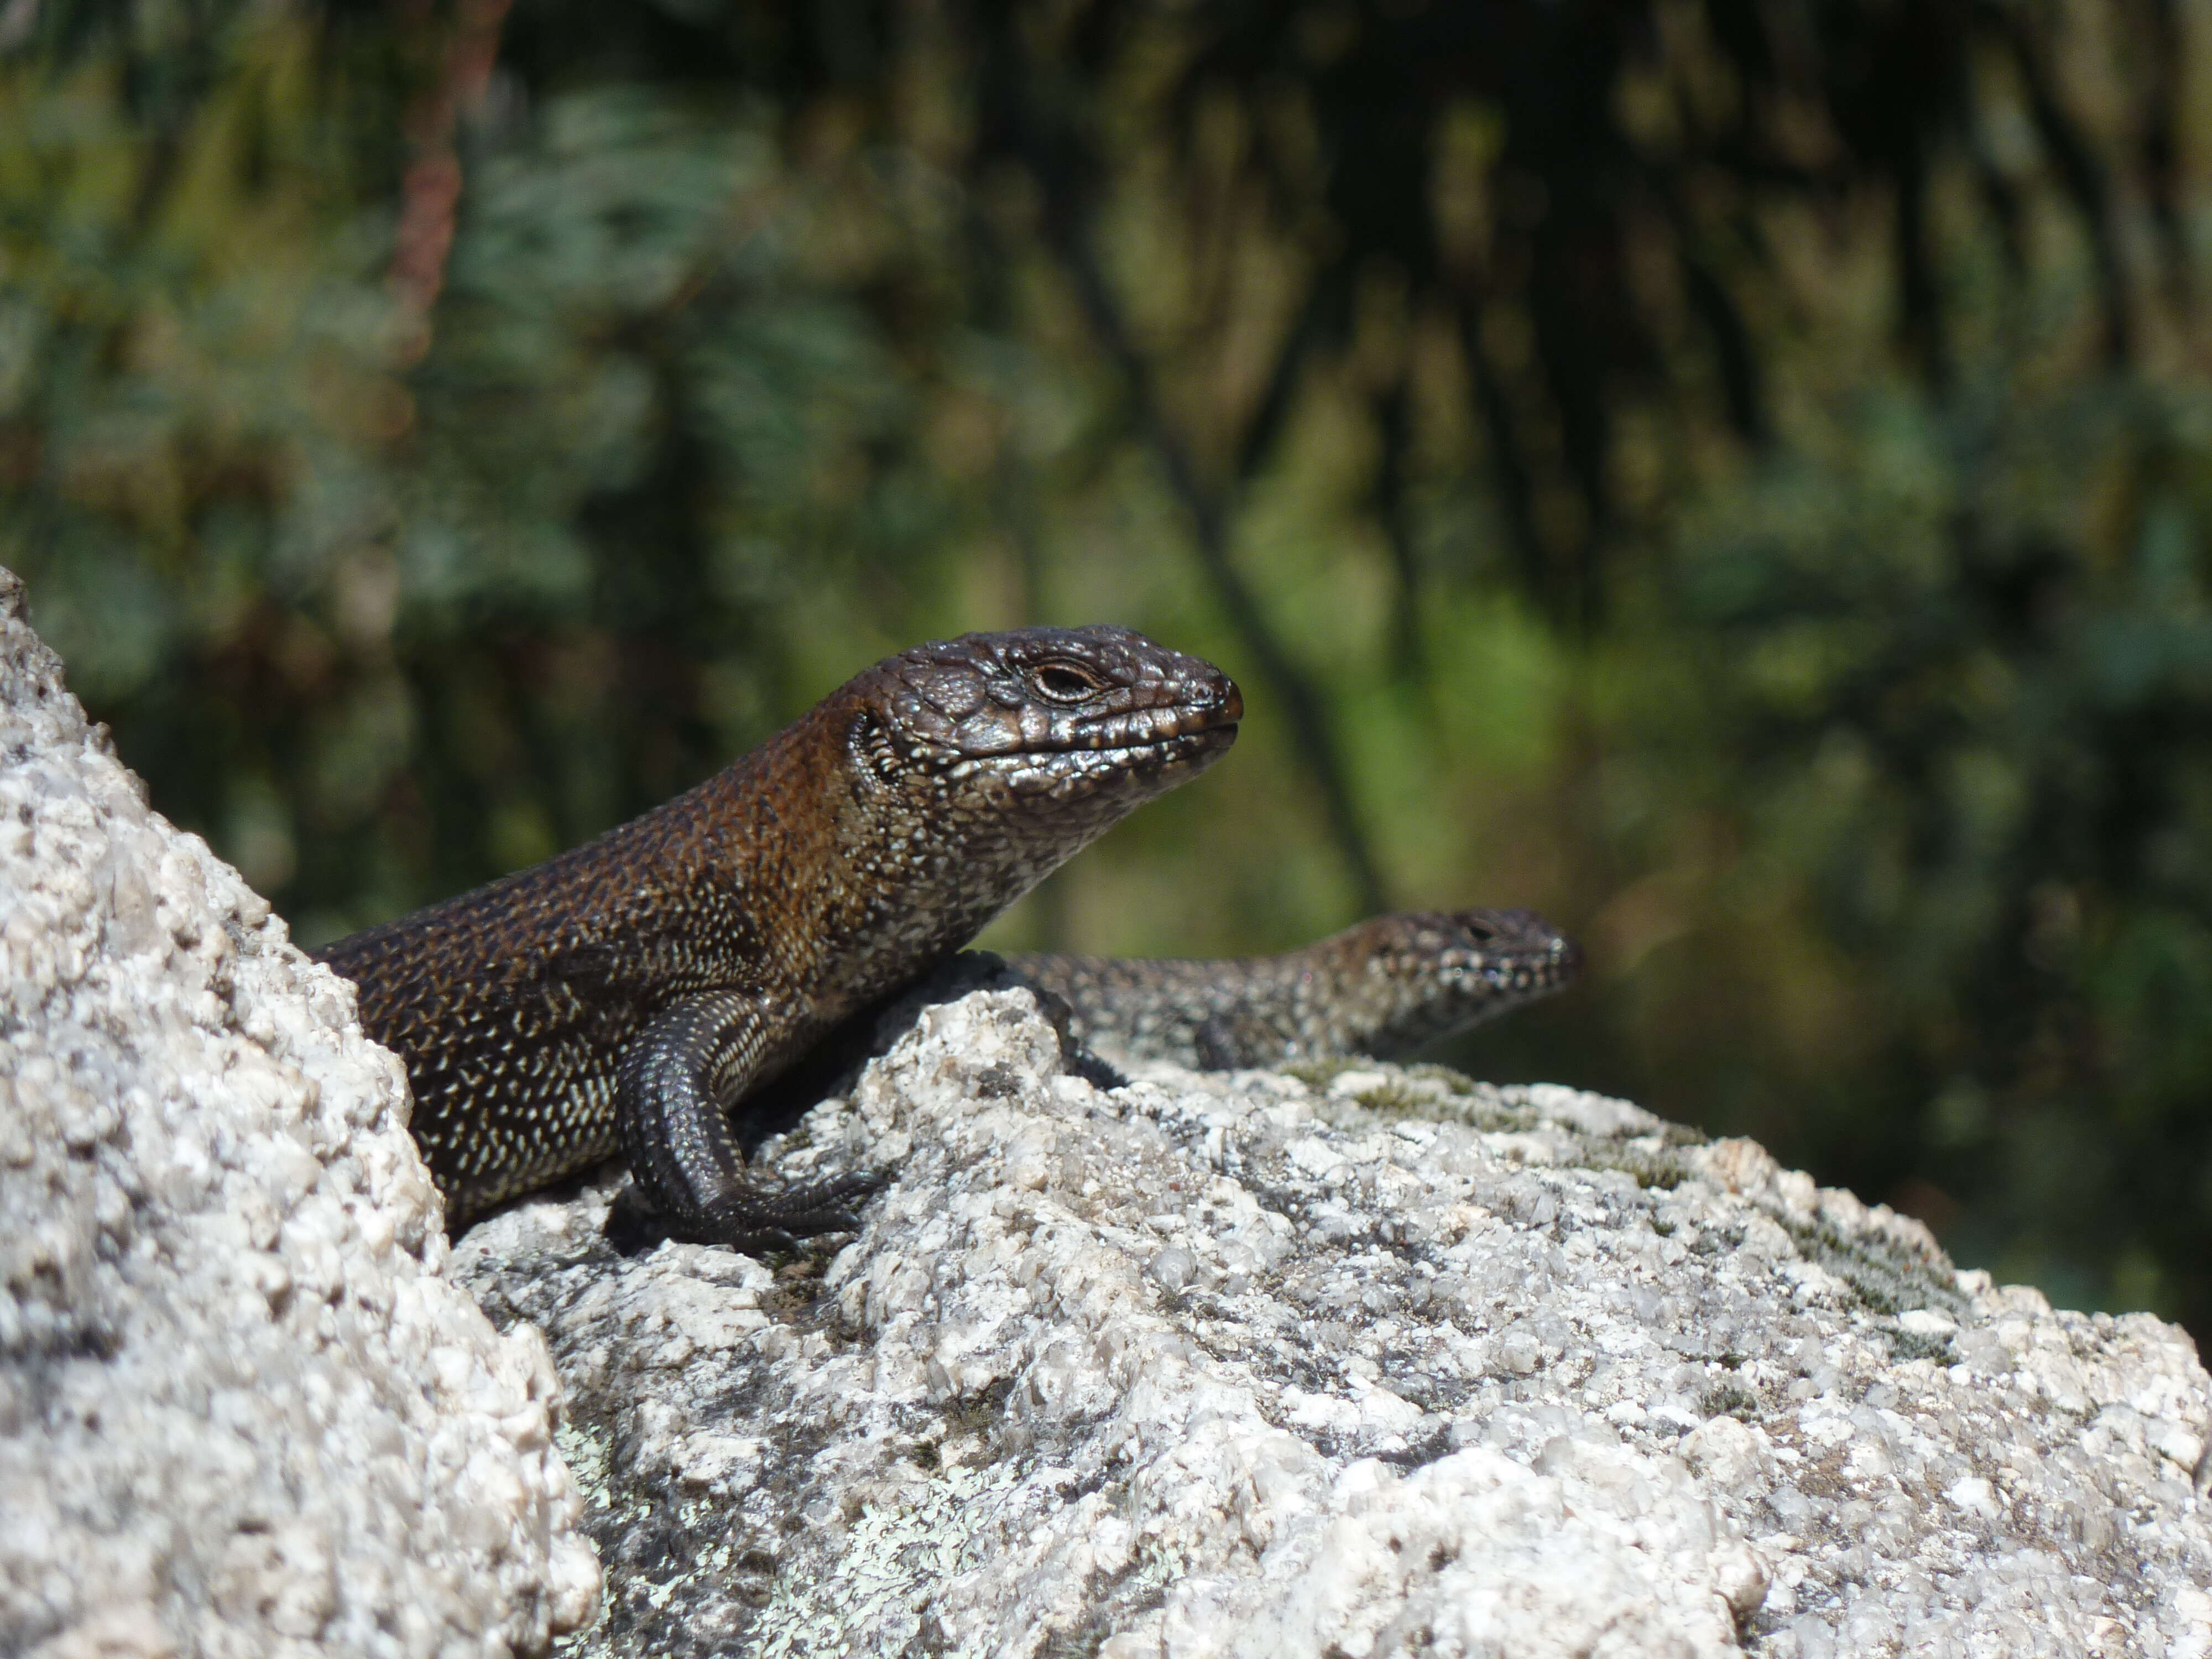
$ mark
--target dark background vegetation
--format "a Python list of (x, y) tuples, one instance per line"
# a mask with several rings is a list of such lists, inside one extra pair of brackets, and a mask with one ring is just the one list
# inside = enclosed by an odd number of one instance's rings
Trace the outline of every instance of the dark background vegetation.
[(1588, 985), (1466, 1045), (1475, 1069), (1617, 1091), (1925, 1217), (1959, 1256), (2082, 1306), (2155, 1308), (2212, 1334), (2212, 370), (2203, 298), (2212, 100), (2205, 17), (2168, 0), (0, 0), (0, 559), (27, 577), (34, 618), (162, 809), (239, 864), (311, 945), (549, 854), (690, 785), (883, 652), (965, 628), (1115, 619), (1219, 660), (1244, 683), (1252, 714), (1232, 759), (1079, 860), (994, 932), (996, 941), (1176, 954), (1279, 948), (1385, 905), (1532, 904), (1585, 940)]

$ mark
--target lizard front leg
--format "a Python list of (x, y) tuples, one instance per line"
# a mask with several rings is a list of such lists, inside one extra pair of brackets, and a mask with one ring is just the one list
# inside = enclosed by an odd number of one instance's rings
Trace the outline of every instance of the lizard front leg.
[(684, 998), (665, 1008), (632, 1042), (622, 1058), (616, 1107), (620, 1135), (638, 1197), (672, 1237), (745, 1249), (793, 1249), (800, 1237), (857, 1229), (859, 1222), (848, 1206), (881, 1187), (879, 1177), (856, 1175), (774, 1193), (752, 1185), (727, 1118), (727, 1106), (742, 1097), (760, 1070), (769, 1023), (757, 997), (733, 992)]

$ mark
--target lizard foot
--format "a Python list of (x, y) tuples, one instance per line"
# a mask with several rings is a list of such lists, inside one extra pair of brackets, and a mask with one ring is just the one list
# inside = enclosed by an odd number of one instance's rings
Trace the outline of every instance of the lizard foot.
[(742, 1186), (731, 1189), (705, 1206), (674, 1213), (650, 1209), (635, 1185), (624, 1190), (607, 1223), (607, 1236), (617, 1249), (629, 1255), (662, 1238), (725, 1245), (751, 1255), (771, 1250), (796, 1251), (804, 1237), (858, 1230), (861, 1223), (854, 1207), (886, 1184), (885, 1176), (856, 1174), (773, 1193)]
[(861, 1224), (854, 1206), (884, 1187), (887, 1176), (854, 1174), (772, 1194), (741, 1188), (716, 1200), (693, 1224), (697, 1230), (676, 1234), (696, 1242), (724, 1243), (748, 1251), (761, 1249), (794, 1249), (800, 1238), (821, 1234), (857, 1231)]

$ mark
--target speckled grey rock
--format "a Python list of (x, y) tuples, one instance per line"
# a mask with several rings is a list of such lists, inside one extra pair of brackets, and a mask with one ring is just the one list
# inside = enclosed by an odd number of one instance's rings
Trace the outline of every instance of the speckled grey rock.
[(559, 1389), (537, 1333), (498, 1334), (439, 1269), (446, 1253), (437, 1200), (406, 1133), (404, 1075), (353, 1022), (351, 991), (288, 945), (283, 922), (199, 842), (154, 815), (21, 617), (21, 583), (0, 570), (0, 1654), (64, 1656), (502, 1654), (538, 1649), (592, 1613), (599, 1575), (574, 1524), (581, 1504), (551, 1443)]
[(1025, 991), (989, 989), (929, 1012), (891, 1053), (766, 1154), (785, 1177), (884, 1164), (897, 1176), (836, 1259), (769, 1266), (722, 1249), (669, 1243), (624, 1260), (599, 1237), (605, 1193), (528, 1205), (483, 1224), (456, 1248), (455, 1268), (499, 1320), (540, 1323), (572, 1394), (567, 1447), (611, 1576), (607, 1614), (580, 1653), (1513, 1656), (2130, 1654), (2180, 1659), (2212, 1651), (2212, 1542), (2203, 1487), (2209, 1382), (2186, 1336), (2152, 1318), (2054, 1314), (2038, 1295), (1954, 1272), (1917, 1224), (1784, 1170), (1748, 1142), (1703, 1143), (1629, 1105), (1559, 1088), (1490, 1089), (1432, 1070), (1198, 1076), (1162, 1070), (1117, 1091), (1063, 1074), (1058, 1042)]

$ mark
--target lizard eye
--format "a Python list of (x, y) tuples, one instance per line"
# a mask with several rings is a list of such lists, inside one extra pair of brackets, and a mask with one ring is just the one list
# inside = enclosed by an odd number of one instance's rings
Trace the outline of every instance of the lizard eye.
[(1028, 677), (1036, 691), (1054, 702), (1074, 703), (1086, 701), (1103, 689), (1103, 682), (1090, 670), (1071, 661), (1060, 659), (1039, 664), (1030, 671)]

